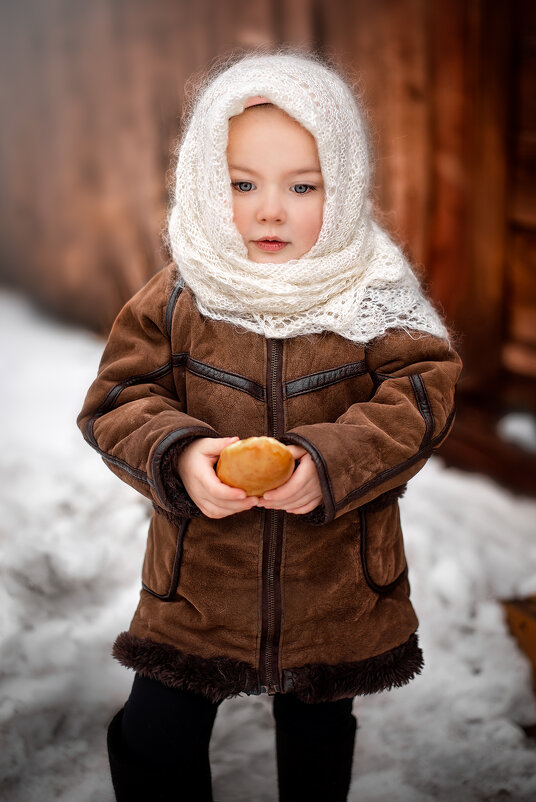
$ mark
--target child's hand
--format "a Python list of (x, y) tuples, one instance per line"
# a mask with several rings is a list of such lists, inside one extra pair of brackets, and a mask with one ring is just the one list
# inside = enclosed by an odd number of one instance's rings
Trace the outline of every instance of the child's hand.
[(304, 514), (314, 509), (322, 500), (322, 494), (317, 470), (309, 453), (301, 447), (293, 445), (288, 445), (295, 459), (299, 459), (299, 464), (289, 480), (279, 487), (264, 494), (258, 501), (258, 506), (273, 509), (281, 509), (294, 514)]
[(244, 490), (228, 486), (220, 481), (213, 468), (223, 448), (238, 440), (238, 436), (224, 438), (200, 438), (191, 443), (179, 456), (177, 464), (177, 470), (186, 490), (199, 509), (209, 518), (222, 518), (257, 506), (258, 499), (252, 496), (248, 496)]

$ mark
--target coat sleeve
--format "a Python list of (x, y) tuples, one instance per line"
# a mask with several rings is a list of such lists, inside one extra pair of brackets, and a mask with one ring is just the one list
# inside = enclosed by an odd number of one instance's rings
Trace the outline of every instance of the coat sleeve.
[(183, 399), (178, 397), (173, 377), (174, 363), (180, 363), (180, 354), (172, 354), (168, 326), (171, 281), (169, 270), (165, 269), (156, 274), (122, 309), (114, 323), (101, 360), (97, 376), (89, 389), (77, 422), (86, 440), (102, 457), (105, 463), (114, 473), (173, 517), (183, 515), (190, 517), (202, 514), (187, 494), (174, 469), (179, 451), (198, 437), (219, 437), (213, 428), (187, 414)]
[(318, 470), (323, 496), (322, 504), (308, 515), (310, 523), (324, 524), (378, 497), (403, 485), (422, 468), (429, 456), (444, 441), (452, 426), (455, 412), (454, 391), (461, 369), (461, 359), (446, 340), (419, 332), (393, 330), (367, 345), (365, 358), (374, 389), (369, 400), (351, 405), (336, 421), (300, 426), (287, 432), (283, 441), (303, 446), (311, 455)]

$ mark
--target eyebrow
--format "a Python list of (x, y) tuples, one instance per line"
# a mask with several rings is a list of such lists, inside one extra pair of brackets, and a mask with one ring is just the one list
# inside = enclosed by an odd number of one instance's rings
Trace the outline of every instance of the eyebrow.
[[(296, 170), (292, 170), (287, 173), (287, 175), (298, 175), (308, 173), (314, 173), (321, 174), (321, 170), (315, 167), (308, 167), (304, 168), (300, 168)], [(239, 166), (240, 165), (229, 164), (229, 169), (231, 169), (253, 174), (258, 175), (256, 171), (251, 168)]]

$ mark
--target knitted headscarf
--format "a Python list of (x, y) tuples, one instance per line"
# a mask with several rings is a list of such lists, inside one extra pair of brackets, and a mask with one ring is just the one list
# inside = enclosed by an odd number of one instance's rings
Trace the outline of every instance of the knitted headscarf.
[[(169, 243), (180, 274), (179, 281), (191, 288), (200, 312), (210, 318), (227, 321), (268, 337), (283, 338), (329, 330), (355, 342), (367, 342), (392, 327), (416, 330), (447, 338), (447, 332), (434, 308), (421, 292), (418, 281), (399, 248), (371, 218), (369, 195), (370, 159), (363, 116), (349, 87), (337, 73), (312, 57), (285, 53), (274, 55), (248, 55), (217, 75), (202, 91), (194, 107), (179, 152), (173, 201), (168, 221)], [(317, 241), (304, 256), (282, 263), (255, 263), (248, 258), (247, 249), (233, 221), (233, 200), (226, 155), (230, 117), (242, 113), (248, 99), (259, 96), (266, 98), (304, 126), (316, 140), (325, 189), (323, 221)]]

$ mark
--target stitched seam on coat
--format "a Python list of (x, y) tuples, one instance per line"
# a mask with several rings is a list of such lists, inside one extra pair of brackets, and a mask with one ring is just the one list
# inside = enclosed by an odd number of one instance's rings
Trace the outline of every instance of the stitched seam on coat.
[(224, 385), (243, 392), (261, 401), (266, 401), (266, 395), (265, 388), (261, 385), (240, 374), (235, 374), (215, 367), (188, 356), (186, 360), (186, 366), (189, 371), (195, 375), (213, 382)]
[(175, 554), (170, 579), (170, 583), (166, 593), (158, 593), (149, 587), (146, 583), (142, 581), (142, 587), (149, 593), (163, 601), (168, 601), (173, 598), (177, 590), (180, 574), (180, 567), (182, 560), (183, 542), (188, 523), (188, 519), (182, 519), (177, 529), (177, 537), (175, 549)]
[(359, 361), (346, 364), (337, 368), (329, 369), (306, 375), (297, 379), (290, 381), (285, 384), (285, 398), (289, 398), (322, 389), (345, 380), (351, 378), (363, 375), (367, 373), (366, 365), (364, 361)]
[(384, 471), (365, 483), (355, 490), (350, 492), (345, 498), (336, 503), (335, 508), (338, 511), (346, 506), (347, 504), (365, 494), (371, 489), (382, 483), (384, 481), (401, 472), (406, 468), (414, 464), (424, 457), (428, 457), (434, 446), (439, 443), (448, 431), (454, 418), (455, 412), (455, 406), (453, 406), (445, 425), (439, 434), (424, 447), (419, 449), (414, 455), (396, 466)]
[(425, 431), (420, 446), (421, 449), (429, 442), (432, 436), (434, 428), (434, 417), (423, 379), (420, 374), (414, 374), (409, 377), (414, 393), (420, 413), (425, 423)]
[(92, 447), (100, 454), (103, 459), (128, 473), (135, 478), (147, 484), (151, 484), (145, 471), (133, 467), (123, 460), (108, 454), (96, 446)]
[(138, 374), (130, 377), (118, 383), (111, 388), (95, 414), (92, 419), (93, 420), (110, 410), (123, 390), (130, 386), (134, 386), (149, 380), (161, 378), (166, 375), (172, 370), (173, 364), (172, 359), (159, 368), (144, 374)]
[(165, 318), (165, 326), (166, 332), (168, 337), (171, 337), (171, 332), (173, 317), (177, 301), (182, 291), (183, 287), (177, 284), (173, 289), (171, 293), (166, 307)]
[(187, 364), (189, 356), (187, 352), (183, 352), (176, 354), (172, 354), (172, 359), (171, 359), (173, 367), (181, 367)]
[[(105, 460), (124, 470), (132, 476), (155, 488), (154, 483), (148, 477), (147, 473), (130, 465), (125, 461), (106, 452), (99, 448), (94, 432), (94, 424), (102, 415), (111, 410), (124, 389), (152, 380), (162, 378), (174, 368), (186, 364), (188, 369), (195, 373), (191, 366), (198, 367), (197, 374), (210, 380), (247, 392), (260, 400), (265, 400), (265, 393), (264, 388), (242, 376), (224, 372), (191, 358), (187, 352), (173, 354), (170, 361), (150, 372), (134, 375), (118, 383), (111, 388), (95, 414), (87, 423), (84, 429), (84, 434), (87, 441)], [(240, 386), (237, 381), (218, 381), (216, 374), (228, 376), (247, 383), (249, 387)], [(213, 436), (212, 430), (203, 429), (202, 432), (210, 432), (207, 436)], [(208, 371), (203, 371), (206, 366), (212, 375), (208, 375)]]
[(391, 582), (381, 585), (375, 582), (369, 571), (367, 559), (367, 544), (368, 530), (366, 505), (359, 508), (360, 532), (360, 554), (363, 573), (365, 580), (370, 589), (379, 594), (385, 594), (393, 590), (402, 580), (408, 571), (407, 561), (401, 571)]
[(84, 430), (84, 435), (86, 440), (106, 461), (111, 463), (124, 470), (132, 476), (152, 486), (145, 471), (129, 465), (127, 462), (104, 451), (99, 447), (94, 433), (94, 426), (97, 420), (108, 411), (110, 411), (121, 393), (125, 388), (139, 384), (151, 379), (157, 378), (161, 378), (169, 373), (172, 369), (172, 360), (164, 365), (150, 372), (133, 376), (115, 385), (110, 390), (96, 412), (85, 425)]

